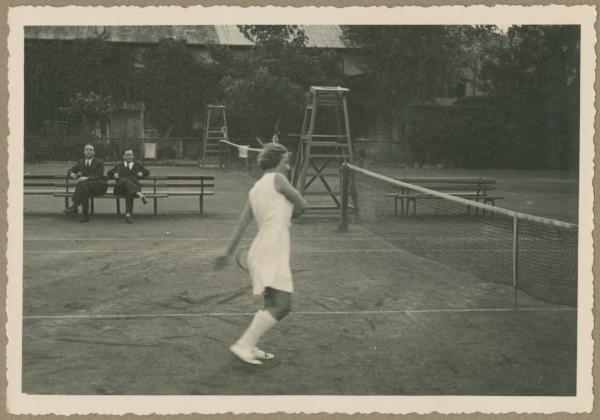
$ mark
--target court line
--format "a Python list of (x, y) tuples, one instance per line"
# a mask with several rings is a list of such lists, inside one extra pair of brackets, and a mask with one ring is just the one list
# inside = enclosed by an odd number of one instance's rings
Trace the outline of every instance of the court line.
[(134, 237), (132, 240), (132, 237), (124, 237), (90, 238), (77, 237), (73, 238), (44, 238), (36, 237), (30, 238), (24, 237), (25, 242), (32, 241), (49, 241), (53, 242), (66, 241), (79, 241), (84, 242), (107, 241), (112, 241), (135, 240), (151, 240), (158, 241), (162, 240), (171, 241), (207, 241), (216, 240), (217, 238), (212, 239), (204, 237), (202, 238), (179, 238), (157, 237)]
[[(79, 241), (83, 242), (104, 241), (142, 240), (165, 241), (214, 241), (223, 239), (222, 237), (208, 238), (205, 237), (201, 238), (181, 238), (159, 237), (117, 237), (95, 238), (84, 238), (80, 237), (70, 238), (50, 238), (36, 237), (30, 238), (24, 237), (24, 242), (43, 241), (48, 241), (52, 242), (57, 241)], [(319, 238), (294, 236), (294, 239), (301, 240), (305, 239), (314, 240), (369, 240), (382, 239), (378, 236), (366, 237), (346, 237), (342, 236), (336, 237), (323, 237)]]
[[(205, 255), (218, 255), (220, 251), (201, 248), (186, 248), (185, 250), (179, 249), (97, 249), (53, 250), (24, 250), (24, 254), (67, 254), (90, 253), (160, 253), (175, 252), (179, 253), (194, 252), (202, 253)], [(292, 254), (333, 254), (356, 253), (407, 253), (405, 252), (415, 253), (415, 249), (393, 248), (380, 249), (292, 249)], [(526, 249), (521, 251), (525, 253), (563, 253), (565, 250), (557, 249)], [(499, 253), (498, 249), (480, 249), (464, 250), (462, 252), (475, 253)], [(431, 247), (427, 251), (438, 251), (444, 249)], [(506, 248), (505, 252), (511, 251)]]
[[(452, 309), (426, 309), (392, 310), (333, 311), (303, 311), (293, 312), (293, 315), (307, 315), (311, 316), (332, 315), (374, 315), (397, 314), (441, 313), (458, 313), (511, 312), (568, 312), (577, 311), (577, 308), (567, 307), (550, 307), (546, 308), (536, 307), (530, 307), (520, 308), (474, 308)], [(208, 312), (204, 313), (177, 313), (155, 314), (130, 314), (82, 315), (35, 315), (23, 316), (23, 319), (113, 319), (136, 318), (159, 318), (182, 317), (223, 317), (250, 316), (255, 315), (255, 312)]]
[[(217, 250), (209, 250), (202, 248), (187, 248), (183, 250), (181, 249), (92, 249), (70, 250), (24, 250), (24, 254), (63, 254), (86, 253), (152, 253), (179, 252), (177, 253), (200, 252), (206, 255), (217, 255), (221, 252)], [(292, 250), (292, 254), (320, 254), (353, 253), (404, 253), (407, 251), (396, 247), (395, 249), (328, 249), (304, 250), (298, 249)], [(497, 252), (497, 250), (489, 250), (489, 252)]]
[[(217, 241), (222, 239), (222, 237), (209, 238), (205, 237), (199, 238), (184, 238), (162, 237), (117, 237), (95, 238), (84, 238), (80, 237), (68, 238), (52, 238), (34, 237), (32, 238), (24, 237), (22, 241), (27, 242), (41, 241), (50, 242), (73, 242), (77, 241), (84, 242), (93, 242), (133, 240), (142, 240), (163, 241), (167, 242), (174, 241)], [(323, 237), (317, 238), (313, 237), (292, 235), (294, 240), (309, 240), (314, 241), (329, 240), (352, 241), (386, 240), (384, 241), (403, 239), (402, 235), (394, 236), (346, 237), (345, 236), (329, 237)], [(452, 237), (436, 236), (420, 236), (415, 240), (422, 241), (430, 240), (443, 241), (469, 241), (473, 242), (492, 241), (496, 240), (501, 241), (512, 240), (512, 236), (492, 237), (485, 237), (485, 238), (470, 236), (461, 237), (457, 236)], [(532, 241), (541, 240), (538, 238), (530, 238), (520, 238), (520, 241)], [(411, 237), (404, 235), (405, 240), (411, 239)], [(252, 241), (250, 237), (245, 240)]]
[[(104, 238), (85, 238), (81, 237), (73, 238), (44, 238), (36, 237), (30, 238), (24, 237), (23, 242), (38, 242), (42, 241), (47, 242), (73, 242), (77, 241), (84, 242), (105, 242), (103, 241), (116, 242), (131, 239), (131, 237), (124, 236), (126, 237)], [(339, 240), (346, 241), (364, 241), (381, 240), (380, 236), (358, 236), (354, 237), (338, 236), (316, 238), (305, 236), (301, 236), (293, 235), (294, 239), (298, 240), (329, 241)], [(223, 239), (222, 237), (214, 238), (180, 238), (158, 237), (136, 237), (135, 240), (140, 241), (146, 240), (153, 241), (163, 241), (167, 242), (174, 241), (187, 241), (191, 242), (198, 241), (217, 241)], [(252, 238), (248, 238), (247, 241), (252, 241)]]

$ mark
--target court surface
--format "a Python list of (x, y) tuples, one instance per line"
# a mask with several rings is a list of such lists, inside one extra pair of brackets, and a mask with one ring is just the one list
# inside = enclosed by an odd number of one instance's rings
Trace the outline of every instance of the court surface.
[[(266, 394), (355, 395), (575, 395), (576, 385), (576, 346), (577, 309), (548, 304), (519, 293), (517, 307), (511, 286), (482, 281), (457, 269), (419, 257), (359, 225), (352, 225), (347, 233), (337, 233), (337, 219), (306, 219), (292, 225), (292, 268), (296, 288), (292, 314), (267, 334), (260, 347), (277, 354), (275, 359), (259, 367), (245, 365), (230, 354), (228, 348), (248, 324), (260, 303), (251, 296), (249, 277), (236, 263), (217, 273), (211, 269), (216, 251), (226, 243), (253, 179), (241, 173), (177, 168), (179, 173), (215, 174), (217, 195), (205, 199), (205, 215), (197, 216), (197, 199), (161, 200), (158, 217), (152, 216), (152, 208), (136, 202), (133, 226), (114, 215), (114, 202), (100, 199), (96, 206), (97, 215), (85, 226), (61, 213), (62, 199), (29, 197), (25, 199), (24, 247), (23, 392), (33, 394), (172, 394), (257, 395)], [(256, 229), (252, 226), (241, 243), (247, 248)], [(156, 175), (167, 168), (150, 168)]]

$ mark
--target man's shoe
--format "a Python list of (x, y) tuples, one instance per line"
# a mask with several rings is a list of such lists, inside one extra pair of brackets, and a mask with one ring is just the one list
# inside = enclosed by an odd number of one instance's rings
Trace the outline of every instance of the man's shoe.
[(126, 223), (130, 223), (129, 224), (133, 223), (132, 216), (130, 215), (126, 215)]
[(88, 215), (84, 215), (80, 218), (80, 222), (83, 223), (89, 222), (89, 217)]
[(142, 196), (141, 199), (143, 203), (143, 204), (147, 204), (148, 203), (148, 199), (144, 196)]
[(63, 209), (63, 213), (68, 214), (76, 214), (78, 212), (77, 207), (73, 206), (72, 206), (68, 208), (64, 210)]

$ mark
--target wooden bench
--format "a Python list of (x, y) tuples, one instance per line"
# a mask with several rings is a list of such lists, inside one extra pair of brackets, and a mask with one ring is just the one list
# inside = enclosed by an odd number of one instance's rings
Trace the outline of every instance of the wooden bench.
[[(492, 178), (481, 178), (459, 177), (455, 178), (435, 177), (403, 177), (401, 178), (394, 178), (400, 181), (420, 186), (424, 188), (449, 194), (454, 196), (487, 204), (495, 205), (495, 201), (505, 197), (490, 194), (491, 191), (496, 189), (496, 181)], [(398, 192), (388, 193), (385, 195), (394, 198), (394, 206), (395, 214), (398, 214), (398, 203), (400, 203), (401, 215), (408, 215), (411, 202), (413, 206), (413, 215), (416, 215), (416, 208), (417, 200), (422, 199), (431, 199), (439, 197), (422, 193), (403, 187), (398, 187)], [(467, 206), (467, 212), (470, 213), (470, 206)]]
[[(204, 205), (204, 197), (214, 195), (214, 176), (199, 176), (177, 175), (175, 176), (151, 176), (140, 180), (142, 191), (147, 198), (153, 200), (155, 217), (158, 213), (158, 200), (162, 198), (190, 196), (197, 196), (199, 200), (199, 212), (203, 215)], [(24, 194), (50, 196), (64, 198), (65, 209), (69, 207), (69, 199), (73, 195), (77, 181), (63, 175), (24, 175)], [(116, 213), (121, 214), (120, 201), (124, 197), (115, 195), (112, 193), (116, 180), (108, 180), (108, 189), (105, 195), (95, 197), (90, 200), (90, 212), (94, 214), (94, 201), (100, 199), (112, 199), (116, 201)]]

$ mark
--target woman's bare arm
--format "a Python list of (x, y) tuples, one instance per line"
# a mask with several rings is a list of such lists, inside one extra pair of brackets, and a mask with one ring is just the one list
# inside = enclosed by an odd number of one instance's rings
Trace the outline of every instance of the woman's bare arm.
[(251, 207), (249, 202), (247, 201), (242, 212), (237, 225), (228, 243), (219, 255), (216, 262), (217, 267), (223, 266), (226, 262), (229, 256), (231, 256), (235, 250), (238, 244), (246, 229), (253, 219), (253, 215)]
[(235, 250), (244, 232), (248, 226), (251, 222), (253, 218), (252, 210), (249, 202), (247, 201), (244, 207), (233, 234), (229, 241), (229, 242), (225, 249), (228, 254), (232, 254)]
[(307, 204), (305, 200), (295, 188), (291, 184), (289, 181), (283, 174), (277, 173), (275, 177), (275, 186), (276, 190), (284, 195), (294, 206), (293, 217), (297, 217), (301, 215), (307, 208)]

